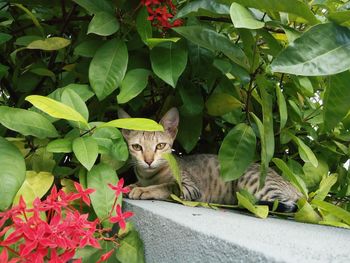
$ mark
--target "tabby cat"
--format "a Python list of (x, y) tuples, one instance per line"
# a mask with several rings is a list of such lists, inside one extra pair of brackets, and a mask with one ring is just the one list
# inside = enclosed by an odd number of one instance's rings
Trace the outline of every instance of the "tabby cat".
[[(198, 154), (181, 158), (175, 156), (181, 171), (183, 191), (182, 196), (184, 200), (226, 204), (237, 204), (236, 192), (244, 189), (255, 196), (259, 202), (270, 205), (277, 199), (279, 202), (279, 211), (293, 211), (297, 200), (301, 197), (301, 193), (292, 185), (273, 170), (269, 168), (266, 178), (265, 185), (259, 190), (260, 165), (256, 164), (252, 164), (239, 179), (231, 182), (224, 182), (219, 175), (220, 169), (217, 155), (205, 154)], [(171, 108), (163, 117), (159, 123), (164, 127), (164, 132), (154, 132), (123, 130), (122, 133), (127, 142), (134, 166), (134, 170), (138, 180), (136, 184), (131, 185), (131, 190), (128, 197), (132, 199), (151, 199), (164, 200), (169, 198), (170, 194), (179, 192), (178, 188), (173, 176), (170, 168), (166, 160), (162, 158), (162, 153), (172, 153), (172, 146), (176, 136), (179, 119), (179, 115), (176, 108)], [(120, 109), (119, 112), (119, 118), (125, 118), (130, 117), (126, 112)]]

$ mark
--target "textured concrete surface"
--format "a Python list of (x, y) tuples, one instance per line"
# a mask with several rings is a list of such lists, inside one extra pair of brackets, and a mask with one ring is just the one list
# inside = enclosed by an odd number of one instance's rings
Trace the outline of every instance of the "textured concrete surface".
[(254, 262), (273, 262), (310, 263), (317, 262), (350, 263), (350, 230), (323, 226), (299, 223), (293, 221), (274, 218), (262, 220), (246, 214), (241, 214), (235, 211), (215, 210), (203, 208), (192, 208), (177, 204), (159, 201), (125, 200), (125, 209), (130, 210), (136, 213), (132, 220), (140, 233), (145, 245), (146, 263), (193, 263), (240, 262), (245, 263)]

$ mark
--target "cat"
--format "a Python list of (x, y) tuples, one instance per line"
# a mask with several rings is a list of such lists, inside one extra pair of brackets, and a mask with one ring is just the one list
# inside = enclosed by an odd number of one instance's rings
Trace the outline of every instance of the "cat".
[[(223, 204), (237, 204), (236, 192), (244, 189), (253, 195), (262, 204), (266, 204), (271, 207), (276, 198), (279, 201), (277, 211), (281, 211), (288, 212), (295, 211), (297, 201), (302, 195), (292, 184), (287, 181), (271, 168), (268, 170), (264, 186), (259, 190), (260, 165), (255, 163), (250, 166), (241, 177), (234, 181), (228, 182), (223, 181), (220, 176), (220, 167), (217, 155), (209, 154), (199, 154), (182, 157), (182, 158), (175, 156), (181, 173), (183, 190), (181, 196), (184, 200)], [(172, 146), (177, 134), (179, 119), (179, 114), (177, 108), (172, 108), (161, 118), (160, 123), (164, 128), (164, 132), (158, 131), (154, 132), (127, 130), (123, 129), (122, 133), (128, 145), (135, 173), (138, 180), (137, 183), (130, 185), (131, 190), (128, 196), (131, 199), (148, 199), (165, 200), (169, 198), (171, 194), (179, 194), (179, 189), (167, 162), (161, 155), (165, 153), (172, 153)], [(118, 109), (119, 118), (128, 118), (130, 117), (124, 110)]]

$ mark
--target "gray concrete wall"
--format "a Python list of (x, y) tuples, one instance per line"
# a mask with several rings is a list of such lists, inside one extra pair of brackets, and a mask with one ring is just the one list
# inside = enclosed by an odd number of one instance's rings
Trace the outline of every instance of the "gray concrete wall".
[(319, 262), (350, 263), (350, 230), (317, 225), (298, 223), (291, 220), (284, 220), (276, 218), (259, 219), (252, 216), (234, 211), (208, 209), (204, 208), (194, 208), (172, 203), (159, 201), (125, 200), (125, 209), (133, 211), (135, 215), (132, 219), (144, 242), (147, 263), (191, 263), (240, 262), (245, 263), (254, 262), (275, 262), (308, 263)]

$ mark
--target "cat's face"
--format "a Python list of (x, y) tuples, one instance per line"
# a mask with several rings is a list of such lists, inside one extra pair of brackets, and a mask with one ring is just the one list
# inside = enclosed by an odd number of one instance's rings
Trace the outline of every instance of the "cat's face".
[[(132, 157), (134, 164), (140, 169), (146, 171), (150, 171), (155, 170), (160, 168), (166, 164), (166, 160), (161, 156), (165, 153), (171, 153), (174, 140), (176, 136), (179, 119), (178, 112), (176, 108), (172, 108), (163, 117), (160, 122), (164, 128), (164, 132), (131, 131), (127, 130), (123, 130), (123, 134), (128, 144), (130, 154)], [(126, 117), (125, 112), (121, 116)]]

